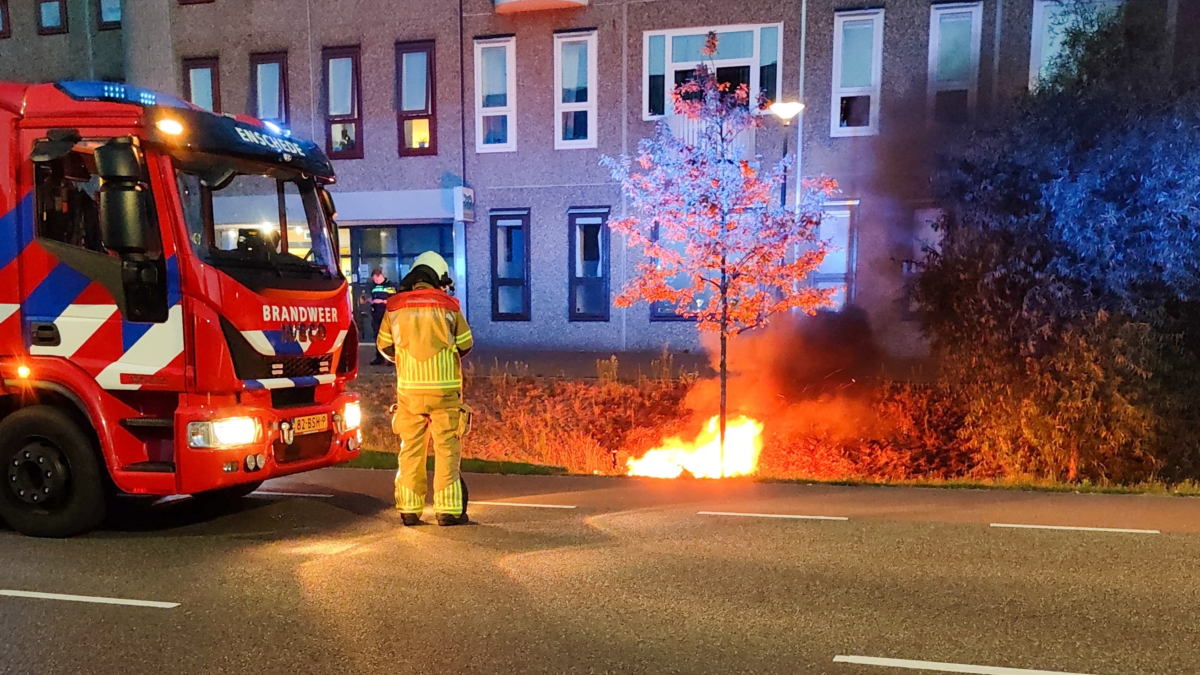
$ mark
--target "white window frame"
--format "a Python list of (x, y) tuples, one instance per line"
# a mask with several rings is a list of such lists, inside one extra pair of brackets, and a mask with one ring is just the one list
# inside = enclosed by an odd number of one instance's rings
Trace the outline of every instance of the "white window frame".
[[(938, 4), (930, 6), (930, 24), (927, 103), (931, 123), (935, 109), (936, 94), (945, 91), (960, 91), (965, 89), (968, 93), (968, 111), (974, 111), (977, 101), (980, 64), (982, 17), (983, 7), (982, 2)], [(940, 19), (942, 14), (967, 12), (971, 13), (970, 74), (967, 80), (941, 82), (937, 81), (938, 51), (940, 40)]]
[(1052, 4), (1062, 4), (1057, 0), (1034, 0), (1032, 16), (1031, 46), (1030, 53), (1029, 86), (1030, 91), (1036, 90), (1041, 78), (1041, 70), (1043, 35), (1046, 28), (1046, 6)]
[[(1042, 34), (1045, 28), (1047, 6), (1069, 4), (1060, 0), (1034, 0), (1032, 16), (1029, 81), (1029, 90), (1034, 91), (1040, 82), (1041, 74), (1042, 48)], [(1092, 5), (1095, 10), (1101, 12), (1114, 10), (1122, 4), (1122, 0), (1091, 0), (1088, 4)]]
[[(712, 63), (715, 68), (746, 65), (750, 66), (750, 81), (751, 107), (756, 96), (762, 88), (761, 78), (761, 29), (773, 27), (778, 29), (775, 91), (777, 98), (782, 96), (784, 41), (784, 23), (776, 23), (728, 25), (643, 32), (642, 117), (644, 121), (661, 120), (674, 114), (670, 108), (670, 94), (674, 86), (674, 73), (685, 68), (690, 70), (706, 60), (692, 62), (672, 63), (672, 37), (693, 35), (705, 35), (710, 32), (722, 33), (744, 31), (754, 31), (754, 45), (752, 55), (746, 58), (717, 60)], [(649, 45), (651, 36), (664, 36), (664, 56), (665, 62), (664, 83), (664, 115), (653, 115), (649, 113), (650, 88), (649, 81), (650, 74)], [(756, 114), (766, 114), (770, 111), (755, 110)]]
[[(831, 105), (830, 136), (837, 137), (871, 136), (879, 133), (880, 100), (882, 76), (882, 54), (885, 12), (883, 8), (869, 10), (841, 11), (835, 13), (833, 44), (833, 65), (831, 81)], [(842, 54), (843, 26), (846, 21), (860, 20), (869, 19), (873, 21), (871, 85), (867, 87), (842, 88), (839, 83), (842, 69)], [(843, 96), (859, 96), (866, 95), (871, 97), (868, 127), (848, 127), (844, 128), (840, 126), (840, 101)]]
[[(478, 39), (474, 41), (475, 95), (475, 123), (476, 153), (516, 152), (517, 148), (516, 67), (515, 49), (516, 36), (508, 36), (499, 38)], [(506, 56), (507, 106), (483, 108), (482, 53), (484, 47), (504, 46)], [(484, 144), (483, 116), (507, 116), (508, 143), (503, 144)]]
[[(597, 34), (594, 30), (554, 34), (554, 57), (555, 149), (560, 150), (583, 149), (596, 148), (598, 144), (597, 133), (597, 105), (598, 83), (597, 52)], [(565, 42), (586, 42), (587, 50), (587, 76), (588, 100), (583, 103), (562, 103), (562, 47)], [(563, 112), (587, 111), (588, 136), (585, 140), (566, 141), (562, 139), (563, 125)]]
[[(823, 283), (840, 283), (844, 285), (842, 305), (826, 308), (831, 311), (843, 311), (854, 302), (858, 247), (858, 215), (860, 199), (847, 199), (824, 202), (823, 215), (834, 214), (845, 214), (847, 225), (846, 270), (838, 273), (814, 271), (808, 276), (808, 283), (815, 287)], [(818, 239), (824, 239), (822, 231), (818, 230)]]

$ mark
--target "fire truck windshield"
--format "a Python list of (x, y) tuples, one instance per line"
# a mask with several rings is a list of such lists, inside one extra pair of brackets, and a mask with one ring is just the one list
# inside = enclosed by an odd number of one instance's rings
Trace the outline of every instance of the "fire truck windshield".
[(290, 171), (211, 156), (193, 155), (185, 159), (175, 158), (177, 184), (192, 249), (204, 261), (223, 271), (252, 289), (266, 288), (332, 290), (343, 283), (329, 220), (322, 206), (315, 181), (309, 177)]

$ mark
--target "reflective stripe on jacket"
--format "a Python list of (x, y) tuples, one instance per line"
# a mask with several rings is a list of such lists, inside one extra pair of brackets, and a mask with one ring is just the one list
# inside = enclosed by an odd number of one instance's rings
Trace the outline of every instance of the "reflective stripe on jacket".
[(413, 290), (394, 295), (388, 301), (384, 318), (377, 337), (377, 347), (384, 356), (397, 364), (398, 389), (402, 391), (440, 391), (461, 389), (462, 384), (461, 359), (473, 346), (471, 331), (461, 312), (459, 302), (442, 290), (420, 283)]

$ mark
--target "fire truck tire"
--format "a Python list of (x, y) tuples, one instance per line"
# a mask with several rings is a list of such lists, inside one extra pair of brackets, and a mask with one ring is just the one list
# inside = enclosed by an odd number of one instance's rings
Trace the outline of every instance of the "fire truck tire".
[(45, 405), (17, 409), (0, 423), (0, 477), (5, 484), (0, 489), (0, 518), (20, 533), (31, 536), (61, 538), (74, 536), (92, 530), (104, 520), (107, 508), (103, 469), (93, 441), (74, 419), (61, 409)]

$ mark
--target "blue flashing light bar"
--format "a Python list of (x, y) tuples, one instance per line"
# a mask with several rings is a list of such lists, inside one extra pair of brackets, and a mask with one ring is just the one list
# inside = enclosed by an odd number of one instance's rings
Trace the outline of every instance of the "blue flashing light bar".
[(172, 96), (125, 84), (99, 81), (63, 81), (56, 84), (62, 91), (74, 99), (82, 101), (106, 101), (126, 103), (145, 107), (157, 105), (180, 108), (195, 108), (191, 104)]

